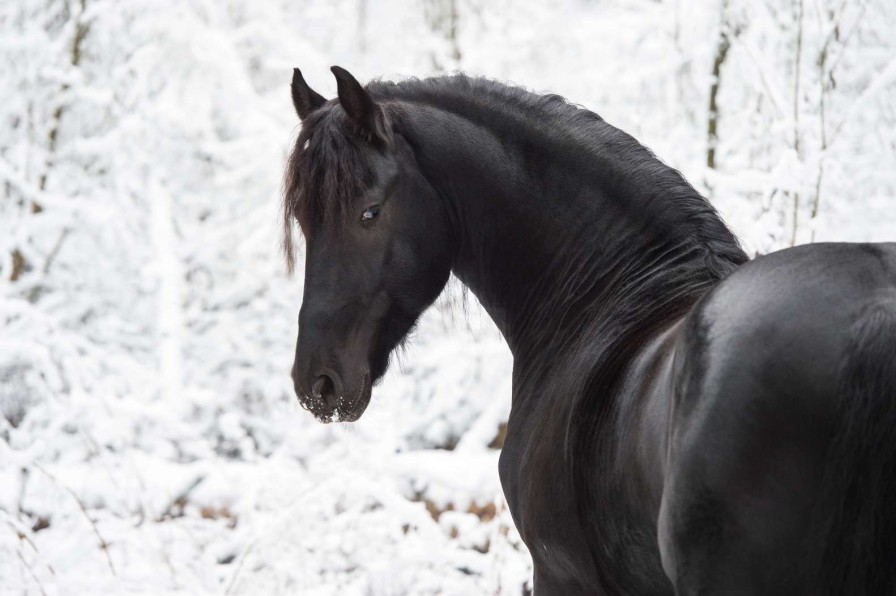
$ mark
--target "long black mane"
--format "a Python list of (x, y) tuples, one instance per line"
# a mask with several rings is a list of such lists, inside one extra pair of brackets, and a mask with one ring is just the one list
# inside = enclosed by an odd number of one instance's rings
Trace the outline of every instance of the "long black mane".
[[(675, 170), (666, 165), (631, 136), (608, 124), (598, 115), (555, 94), (536, 94), (523, 88), (480, 77), (456, 75), (399, 81), (373, 81), (366, 86), (371, 96), (382, 105), (393, 126), (400, 132), (402, 111), (417, 105), (425, 105), (486, 125), (496, 135), (511, 142), (522, 141), (527, 148), (539, 154), (577, 155), (584, 164), (600, 160), (602, 167), (617, 165), (603, 175), (611, 182), (620, 205), (626, 205), (626, 194), (650, 195), (652, 231), (664, 235), (671, 233), (691, 235), (705, 249), (706, 263), (715, 277), (721, 278), (747, 259), (736, 240), (707, 201)], [(362, 161), (356, 148), (359, 138), (337, 102), (330, 102), (306, 121), (287, 163), (283, 207), (283, 246), (290, 269), (293, 263), (292, 227), (297, 220), (307, 234), (311, 218), (317, 217), (330, 221), (338, 218), (348, 200), (369, 182), (370, 170)], [(682, 221), (687, 222), (683, 229), (677, 225)]]

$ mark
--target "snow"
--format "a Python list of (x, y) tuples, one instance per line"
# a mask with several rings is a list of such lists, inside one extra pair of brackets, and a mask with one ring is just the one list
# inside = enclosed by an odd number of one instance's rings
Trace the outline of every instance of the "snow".
[[(462, 70), (565, 95), (639, 138), (710, 197), (752, 253), (815, 240), (894, 240), (896, 183), (896, 5), (886, 0), (807, 2), (802, 21), (785, 2), (604, 0), (490, 1), (249, 0), (19, 1), (0, 4), (0, 451), (0, 593), (60, 594), (130, 593), (203, 594), (520, 594), (531, 578), (531, 560), (511, 521), (498, 481), (496, 440), (509, 411), (512, 359), (488, 317), (456, 280), (422, 320), (408, 349), (400, 353), (360, 422), (320, 425), (296, 403), (290, 378), (303, 273), (288, 277), (279, 251), (279, 195), (284, 160), (299, 130), (288, 89), (294, 66), (327, 98), (336, 92), (329, 65), (342, 64), (363, 81)], [(731, 48), (721, 69), (716, 169), (706, 167), (708, 96), (720, 27), (731, 34)], [(799, 75), (794, 67), (797, 32), (803, 35)]]

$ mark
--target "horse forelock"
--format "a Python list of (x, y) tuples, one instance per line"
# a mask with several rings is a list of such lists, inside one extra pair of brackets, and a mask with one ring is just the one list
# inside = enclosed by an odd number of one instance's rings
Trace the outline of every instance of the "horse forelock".
[(372, 171), (364, 159), (358, 145), (359, 141), (342, 110), (327, 106), (310, 115), (304, 122), (294, 147), (287, 161), (283, 190), (283, 236), (282, 247), (289, 271), (293, 271), (295, 258), (294, 226), (297, 221), (304, 237), (309, 238), (313, 230), (331, 228), (345, 221), (344, 215), (351, 201), (368, 187), (372, 181)]

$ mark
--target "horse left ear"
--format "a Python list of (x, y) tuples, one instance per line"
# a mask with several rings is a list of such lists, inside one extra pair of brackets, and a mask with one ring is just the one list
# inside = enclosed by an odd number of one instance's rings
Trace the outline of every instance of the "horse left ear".
[(376, 139), (388, 145), (392, 143), (392, 134), (386, 122), (385, 116), (381, 108), (372, 98), (366, 89), (346, 70), (338, 66), (332, 66), (331, 70), (337, 80), (337, 86), (339, 101), (345, 111), (361, 130)]
[(309, 87), (304, 79), (301, 72), (298, 68), (294, 68), (291, 86), (291, 93), (295, 109), (297, 114), (302, 121), (306, 119), (310, 114), (321, 107), (326, 101), (326, 99)]

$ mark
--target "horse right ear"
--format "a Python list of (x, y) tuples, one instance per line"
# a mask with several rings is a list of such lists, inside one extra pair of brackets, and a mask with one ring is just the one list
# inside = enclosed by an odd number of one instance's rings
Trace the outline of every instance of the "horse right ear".
[(334, 66), (330, 68), (337, 81), (337, 92), (340, 103), (345, 111), (358, 127), (372, 139), (376, 139), (388, 145), (392, 144), (392, 131), (388, 128), (384, 114), (381, 108), (372, 98), (366, 89), (346, 70), (338, 66)]
[(309, 87), (298, 68), (294, 68), (293, 78), (291, 84), (291, 91), (293, 103), (297, 114), (300, 120), (304, 120), (313, 112), (322, 106), (327, 100), (322, 96)]

